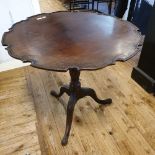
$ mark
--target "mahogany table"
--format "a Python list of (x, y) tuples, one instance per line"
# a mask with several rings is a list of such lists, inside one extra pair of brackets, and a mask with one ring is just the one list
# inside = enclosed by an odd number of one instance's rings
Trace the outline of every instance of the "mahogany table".
[(71, 81), (69, 85), (65, 85), (60, 88), (60, 92), (51, 91), (51, 95), (58, 97), (66, 93), (70, 96), (67, 107), (66, 127), (64, 136), (62, 140), (62, 146), (67, 144), (72, 122), (74, 107), (77, 101), (85, 96), (89, 96), (93, 98), (97, 103), (102, 104), (109, 104), (113, 101), (109, 98), (109, 99), (102, 100), (98, 98), (94, 90), (90, 88), (82, 88), (79, 79), (81, 69), (82, 70), (95, 70), (103, 68), (107, 66), (115, 63), (115, 61), (125, 61), (135, 55), (141, 48), (141, 36), (136, 27), (130, 23), (110, 16), (100, 14), (84, 12), (55, 12), (53, 13), (36, 15), (15, 24), (10, 28), (8, 32), (5, 32), (3, 36), (2, 41), (3, 46), (7, 46), (6, 48), (11, 56), (24, 62), (31, 62), (31, 66), (47, 70), (55, 71), (60, 72), (60, 71), (65, 72), (69, 70)]

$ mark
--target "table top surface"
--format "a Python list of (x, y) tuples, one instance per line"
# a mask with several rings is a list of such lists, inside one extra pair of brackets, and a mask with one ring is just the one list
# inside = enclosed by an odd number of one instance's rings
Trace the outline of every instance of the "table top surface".
[(61, 71), (66, 71), (70, 68), (77, 68), (80, 70), (94, 70), (102, 68), (115, 63), (115, 61), (125, 61), (135, 55), (140, 49), (141, 41), (142, 37), (138, 31), (137, 27), (130, 23), (110, 16), (93, 13), (85, 12), (55, 12), (53, 13), (36, 15), (15, 24), (10, 28), (8, 32), (5, 32), (3, 36), (2, 41), (3, 46), (8, 46), (6, 48), (11, 56), (24, 62), (31, 62), (31, 66), (48, 70)]

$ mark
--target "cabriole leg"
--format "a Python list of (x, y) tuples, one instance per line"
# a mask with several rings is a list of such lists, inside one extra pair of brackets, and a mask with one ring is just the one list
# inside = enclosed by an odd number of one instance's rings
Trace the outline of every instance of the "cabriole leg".
[(89, 96), (93, 98), (97, 103), (102, 104), (108, 104), (112, 103), (112, 99), (109, 98), (104, 100), (99, 99), (96, 94), (94, 90), (90, 88), (81, 88), (80, 95), (81, 93), (81, 98), (87, 96)]
[(68, 93), (66, 94), (70, 95), (69, 86), (65, 85), (60, 88), (60, 92), (58, 93), (56, 93), (53, 89), (50, 93), (51, 95), (57, 97), (57, 98), (61, 97), (64, 93)]
[(71, 95), (68, 102), (67, 108), (67, 112), (66, 125), (65, 133), (63, 138), (61, 142), (62, 145), (66, 145), (68, 141), (68, 138), (69, 136), (72, 123), (74, 108), (77, 101), (77, 98), (75, 94), (71, 94)]
[(80, 72), (77, 68), (70, 68), (69, 71), (71, 79), (69, 86), (62, 86), (59, 93), (54, 92), (56, 91), (51, 91), (51, 95), (52, 95), (58, 98), (59, 97), (60, 97), (64, 94), (62, 93), (67, 93), (70, 97), (68, 102), (67, 109), (66, 127), (64, 136), (61, 142), (62, 145), (66, 145), (67, 144), (70, 132), (72, 123), (74, 109), (75, 105), (78, 100), (78, 99), (82, 98), (86, 96), (89, 96), (93, 98), (97, 103), (102, 104), (109, 104), (113, 102), (111, 101), (113, 100), (109, 99), (102, 100), (98, 98), (94, 90), (90, 88), (81, 88), (81, 84), (79, 80)]

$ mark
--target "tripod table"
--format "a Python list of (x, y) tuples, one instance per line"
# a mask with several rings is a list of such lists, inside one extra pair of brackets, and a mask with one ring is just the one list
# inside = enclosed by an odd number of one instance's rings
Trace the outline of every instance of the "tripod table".
[(70, 96), (67, 107), (66, 129), (61, 144), (65, 145), (67, 144), (72, 122), (74, 107), (78, 100), (86, 96), (90, 96), (99, 104), (109, 104), (113, 102), (110, 98), (102, 100), (98, 98), (94, 90), (90, 88), (82, 88), (79, 79), (80, 71), (85, 70), (91, 70), (91, 71), (103, 68), (107, 66), (115, 63), (115, 61), (125, 61), (135, 55), (141, 48), (141, 40), (142, 38), (136, 26), (126, 21), (114, 17), (101, 14), (86, 12), (69, 12), (65, 11), (63, 12), (45, 13), (33, 16), (27, 19), (14, 24), (9, 30), (10, 31), (4, 33), (2, 40), (3, 46), (7, 46), (6, 48), (11, 56), (24, 62), (31, 62), (31, 66), (47, 70), (61, 72), (65, 72), (69, 70), (71, 80), (69, 85), (65, 85), (60, 88), (60, 92), (51, 91), (51, 94), (57, 98), (66, 93)]

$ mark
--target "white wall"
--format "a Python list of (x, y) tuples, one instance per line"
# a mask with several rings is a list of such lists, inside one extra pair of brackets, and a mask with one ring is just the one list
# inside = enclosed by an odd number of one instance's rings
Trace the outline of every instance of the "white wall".
[[(5, 30), (6, 31), (13, 23), (11, 19), (11, 15), (10, 10), (6, 7), (5, 3), (1, 0), (0, 1), (0, 21), (1, 19), (0, 24), (0, 41)], [(2, 47), (1, 43), (0, 46), (0, 63), (3, 62), (11, 60), (11, 59), (8, 55), (6, 51), (5, 52), (4, 47)]]
[[(8, 31), (8, 28), (10, 28), (12, 24), (13, 24), (21, 20), (25, 19), (30, 16), (36, 14), (40, 13), (39, 1), (37, 0), (0, 0), (0, 41), (4, 32)], [(1, 44), (0, 45), (0, 71), (5, 69), (5, 64), (3, 63), (10, 64), (11, 64), (10, 68), (14, 68), (14, 66), (17, 67), (18, 65), (21, 66), (23, 65), (23, 63), (10, 57), (7, 52)], [(9, 69), (9, 65), (6, 65), (8, 69)]]
[(36, 8), (34, 3), (38, 4), (36, 3), (39, 1), (33, 0), (0, 0), (1, 1), (5, 1), (5, 2), (11, 13), (12, 19), (14, 23), (27, 18), (29, 16), (33, 15), (35, 14), (40, 12), (36, 12), (39, 11), (37, 10), (38, 11), (35, 10)]

